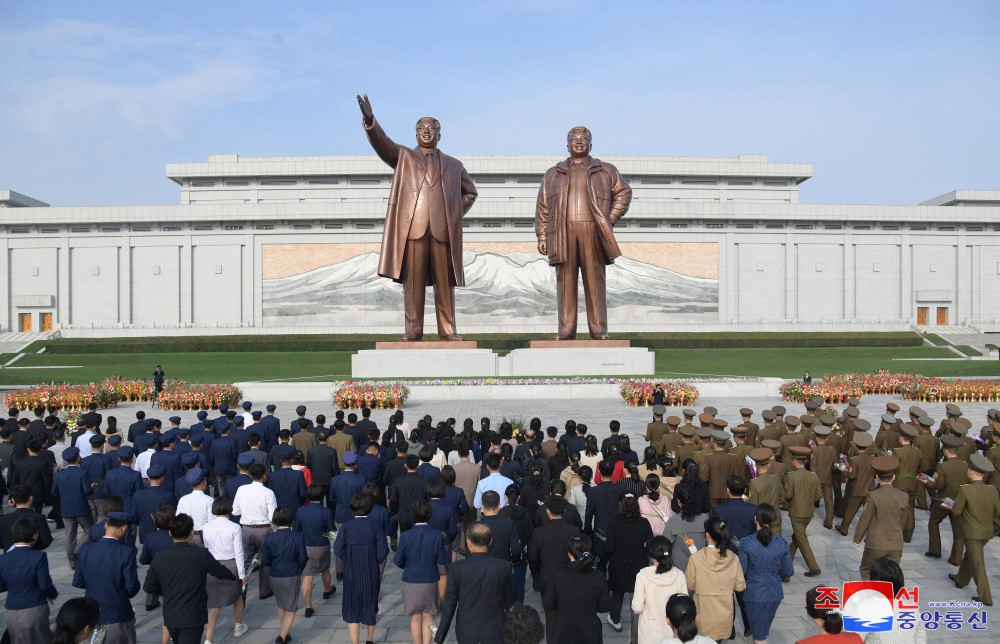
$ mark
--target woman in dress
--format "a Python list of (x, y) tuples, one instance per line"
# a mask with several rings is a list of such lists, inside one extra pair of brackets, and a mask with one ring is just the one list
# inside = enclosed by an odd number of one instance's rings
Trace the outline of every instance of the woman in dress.
[(325, 495), (320, 485), (312, 485), (307, 488), (306, 497), (306, 504), (296, 510), (292, 529), (303, 534), (308, 560), (302, 575), (301, 592), (306, 604), (305, 618), (313, 617), (312, 593), (315, 575), (320, 575), (323, 586), (323, 600), (328, 599), (335, 591), (331, 584), (331, 574), (330, 569), (331, 559), (329, 538), (327, 534), (335, 531), (335, 524), (332, 511), (321, 504)]
[(681, 488), (674, 498), (678, 505), (679, 511), (669, 518), (665, 524), (664, 535), (672, 540), (672, 548), (671, 553), (675, 567), (683, 571), (686, 570), (690, 556), (697, 550), (705, 547), (706, 543), (703, 528), (707, 514), (701, 512), (695, 501), (693, 490)]
[(739, 558), (746, 582), (746, 589), (743, 596), (750, 628), (755, 642), (762, 644), (766, 642), (775, 614), (783, 599), (782, 578), (791, 577), (794, 573), (792, 561), (787, 543), (781, 537), (773, 535), (770, 528), (776, 517), (776, 509), (768, 503), (757, 505), (754, 519), (757, 529), (756, 533), (741, 538), (739, 548)]
[(806, 591), (806, 612), (813, 621), (820, 633), (800, 640), (796, 644), (863, 644), (858, 633), (843, 632), (843, 620), (841, 611), (835, 608), (833, 609), (817, 606), (817, 604), (824, 604), (827, 600), (819, 601), (821, 585)]
[(595, 569), (596, 561), (591, 551), (591, 539), (583, 535), (571, 538), (567, 545), (569, 564), (557, 572), (551, 582), (546, 585), (543, 596), (543, 606), (546, 611), (555, 614), (555, 640), (548, 644), (601, 644), (603, 640), (601, 623), (597, 613), (609, 612), (611, 605), (611, 597), (603, 573)]
[(663, 610), (671, 596), (678, 593), (687, 593), (687, 588), (684, 573), (673, 566), (672, 561), (670, 540), (662, 536), (655, 536), (650, 542), (646, 552), (650, 565), (640, 570), (636, 578), (631, 605), (637, 627), (637, 644), (658, 644), (663, 640), (673, 636), (673, 632), (664, 618)]
[(232, 581), (222, 580), (212, 576), (207, 576), (206, 587), (208, 598), (208, 618), (205, 639), (210, 642), (214, 640), (217, 621), (223, 607), (233, 606), (236, 638), (245, 633), (248, 627), (244, 623), (243, 581), (247, 579), (241, 528), (238, 524), (230, 520), (233, 507), (232, 501), (226, 496), (220, 496), (213, 501), (212, 508), (213, 519), (204, 525), (202, 535), (204, 546), (215, 559), (232, 573), (236, 579)]
[(688, 588), (693, 592), (698, 612), (702, 617), (700, 624), (700, 633), (718, 641), (732, 638), (734, 619), (734, 592), (743, 591), (746, 587), (745, 581), (738, 557), (729, 552), (730, 536), (729, 530), (724, 521), (716, 517), (710, 517), (704, 524), (707, 546), (691, 556), (685, 574)]
[(649, 524), (654, 536), (659, 536), (664, 534), (666, 523), (672, 514), (669, 501), (665, 495), (661, 493), (660, 477), (654, 473), (645, 476), (645, 493), (639, 500), (641, 514)]
[(275, 639), (276, 644), (287, 644), (291, 641), (290, 632), (297, 609), (301, 583), (301, 574), (308, 562), (308, 556), (304, 538), (301, 533), (294, 532), (291, 528), (294, 517), (292, 510), (285, 506), (278, 506), (272, 516), (272, 522), (278, 529), (265, 537), (262, 549), (261, 567), (268, 567), (271, 589), (276, 600), (281, 631), (279, 637)]
[(447, 558), (444, 539), (440, 531), (427, 524), (431, 514), (431, 507), (427, 501), (418, 498), (411, 507), (412, 528), (400, 535), (394, 561), (395, 565), (403, 570), (401, 589), (405, 614), (410, 617), (411, 636), (414, 644), (431, 644), (433, 637), (430, 627), (434, 616), (438, 613), (440, 580), (445, 576)]
[(635, 579), (639, 571), (647, 565), (646, 548), (653, 536), (649, 523), (641, 517), (637, 495), (630, 492), (624, 492), (619, 501), (618, 513), (609, 526), (605, 547), (610, 554), (608, 567), (609, 577), (609, 587), (612, 594), (612, 602), (608, 622), (617, 633), (622, 631), (621, 614), (625, 593), (634, 593)]
[(697, 622), (698, 609), (694, 600), (686, 594), (675, 594), (668, 601), (666, 605), (666, 614), (669, 624), (676, 636), (665, 639), (659, 644), (716, 644), (713, 640), (706, 636), (699, 634), (699, 628)]
[(379, 529), (368, 517), (374, 503), (369, 495), (360, 492), (351, 499), (350, 508), (354, 518), (340, 527), (334, 545), (334, 554), (345, 561), (342, 614), (349, 627), (352, 643), (359, 644), (361, 623), (367, 625), (367, 641), (372, 642), (378, 610), (378, 600), (381, 582), (380, 563), (386, 559), (389, 551), (386, 539)]

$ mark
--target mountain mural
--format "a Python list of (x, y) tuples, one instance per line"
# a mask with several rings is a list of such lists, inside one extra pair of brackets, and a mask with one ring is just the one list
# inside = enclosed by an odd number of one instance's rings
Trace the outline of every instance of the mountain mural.
[[(402, 287), (390, 280), (377, 276), (378, 253), (368, 252), (338, 263), (291, 276), (263, 281), (263, 313), (266, 326), (357, 326), (402, 324)], [(456, 306), (459, 325), (501, 325), (555, 323), (555, 272), (543, 256), (533, 253), (516, 252), (507, 254), (465, 251), (463, 259), (467, 286), (456, 290)], [(718, 280), (691, 277), (651, 264), (622, 257), (608, 267), (607, 278), (609, 325), (626, 319), (635, 322), (638, 314), (643, 324), (704, 321), (715, 322), (718, 317)], [(434, 319), (432, 290), (427, 289), (427, 322)], [(583, 291), (580, 287), (581, 311), (583, 306)]]

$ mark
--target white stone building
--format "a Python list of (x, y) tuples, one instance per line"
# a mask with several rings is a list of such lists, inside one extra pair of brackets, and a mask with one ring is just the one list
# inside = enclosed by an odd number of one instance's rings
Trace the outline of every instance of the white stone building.
[[(0, 265), (0, 331), (60, 331), (64, 336), (205, 333), (399, 332), (402, 328), (400, 287), (374, 275), (392, 171), (375, 157), (241, 158), (236, 155), (212, 155), (206, 163), (167, 164), (167, 176), (180, 186), (180, 206), (53, 207), (12, 191), (0, 191), (0, 243), (6, 253)], [(661, 157), (601, 157), (617, 166), (634, 189), (631, 209), (614, 230), (625, 256), (608, 270), (609, 323), (612, 333), (667, 330), (901, 330), (916, 325), (965, 325), (984, 331), (1000, 331), (1000, 191), (955, 191), (914, 206), (799, 204), (799, 185), (812, 176), (811, 164), (770, 163), (766, 157), (742, 155), (735, 158)], [(456, 292), (459, 332), (555, 332), (553, 271), (535, 250), (534, 203), (542, 173), (562, 157), (514, 156), (461, 156), (479, 190), (479, 198), (465, 220), (465, 259), (468, 287)]]

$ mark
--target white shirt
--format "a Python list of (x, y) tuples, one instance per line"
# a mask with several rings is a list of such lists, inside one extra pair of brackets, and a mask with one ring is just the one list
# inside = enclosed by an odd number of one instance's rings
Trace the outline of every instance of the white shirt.
[(67, 465), (61, 454), (67, 447), (65, 443), (56, 443), (47, 449), (54, 454), (56, 465), (56, 470), (63, 470)]
[(151, 463), (151, 459), (156, 450), (151, 448), (141, 453), (136, 457), (133, 468), (141, 474), (142, 478), (148, 478), (147, 471)]
[(204, 527), (212, 518), (211, 507), (212, 509), (213, 499), (201, 490), (195, 490), (190, 493), (180, 498), (177, 505), (176, 514), (186, 514), (192, 517), (195, 531), (202, 531)]
[(270, 524), (273, 513), (277, 506), (276, 498), (273, 492), (257, 480), (247, 485), (240, 486), (237, 491), (233, 503), (233, 514), (240, 516), (240, 525), (255, 525)]
[(430, 463), (436, 467), (440, 470), (447, 464), (446, 457), (445, 453), (441, 449), (436, 449)]
[(78, 437), (74, 446), (79, 450), (81, 459), (82, 459), (93, 454), (93, 448), (90, 443), (90, 438), (96, 435), (96, 432), (86, 432)]
[(255, 420), (253, 418), (252, 411), (247, 411), (242, 414), (242, 416), (244, 419), (244, 428), (250, 427), (250, 425), (254, 424)]
[(214, 517), (204, 526), (202, 535), (204, 546), (217, 561), (222, 561), (234, 559), (237, 567), (237, 576), (241, 579), (246, 578), (246, 574), (242, 538), (242, 532), (239, 526), (231, 521), (226, 517)]

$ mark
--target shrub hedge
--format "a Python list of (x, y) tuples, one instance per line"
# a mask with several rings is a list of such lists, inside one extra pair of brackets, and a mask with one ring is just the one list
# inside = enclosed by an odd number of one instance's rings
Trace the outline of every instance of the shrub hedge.
[[(64, 338), (44, 342), (48, 353), (64, 354), (218, 352), (287, 351), (354, 351), (374, 348), (376, 341), (399, 341), (399, 335), (350, 335), (319, 334), (313, 335), (173, 336), (125, 338)], [(908, 332), (860, 333), (646, 333), (626, 334), (634, 346), (656, 349), (783, 348), (860, 347), (898, 347), (921, 346), (923, 339), (919, 334)], [(530, 341), (550, 337), (542, 334), (482, 334), (466, 336), (478, 342), (480, 347), (500, 351), (507, 351), (528, 346)]]

